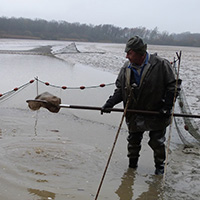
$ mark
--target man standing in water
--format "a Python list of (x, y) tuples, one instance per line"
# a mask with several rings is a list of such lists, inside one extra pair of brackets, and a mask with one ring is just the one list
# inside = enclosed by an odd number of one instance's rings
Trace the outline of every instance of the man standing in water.
[(150, 139), (148, 143), (154, 152), (155, 174), (159, 175), (164, 173), (164, 164), (166, 156), (165, 149), (165, 138), (166, 128), (169, 124), (175, 91), (176, 80), (171, 64), (165, 59), (161, 58), (155, 54), (149, 54), (147, 51), (147, 46), (140, 37), (136, 36), (128, 40), (125, 50), (127, 61), (121, 69), (116, 82), (116, 88), (112, 96), (110, 96), (101, 110), (101, 113), (109, 113), (111, 108), (122, 101), (125, 106), (129, 98), (128, 109), (152, 111), (158, 111), (162, 114), (153, 116), (145, 115), (140, 115), (132, 113), (126, 113), (126, 121), (129, 133), (127, 140), (128, 140), (128, 148), (129, 168), (137, 168), (138, 164), (139, 154), (141, 147), (141, 143), (144, 131), (149, 131), (149, 135)]

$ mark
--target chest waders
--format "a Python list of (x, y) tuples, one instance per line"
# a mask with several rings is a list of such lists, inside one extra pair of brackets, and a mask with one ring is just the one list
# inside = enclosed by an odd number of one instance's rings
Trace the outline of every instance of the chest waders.
[[(143, 135), (144, 134), (134, 134), (129, 131), (129, 134), (127, 138), (128, 143), (127, 147), (128, 153), (127, 155), (129, 159), (129, 167), (132, 168), (136, 169), (138, 165), (139, 153), (141, 149), (141, 142)], [(126, 83), (127, 93), (127, 97), (130, 96), (130, 105), (135, 102), (136, 104), (136, 99), (134, 98), (133, 89), (131, 85), (131, 70), (132, 69), (128, 68), (126, 70)]]
[[(166, 157), (165, 148), (164, 141), (165, 143), (165, 135), (166, 129), (162, 130), (156, 131), (150, 131), (149, 134), (150, 139), (148, 143), (148, 144), (152, 149), (154, 153), (154, 160), (156, 171), (155, 169), (155, 174), (163, 174), (164, 172), (164, 162)], [(127, 138), (128, 143), (127, 148), (128, 149), (129, 165), (130, 168), (137, 168), (138, 164), (138, 160), (140, 156), (139, 151), (140, 153), (141, 147), (141, 143), (143, 136), (143, 132), (130, 132), (129, 130), (129, 134)], [(135, 89), (131, 84), (131, 69), (127, 68), (126, 71), (126, 78), (127, 98), (130, 94), (130, 104), (128, 105), (131, 105), (131, 103), (136, 103), (137, 100), (133, 90)]]

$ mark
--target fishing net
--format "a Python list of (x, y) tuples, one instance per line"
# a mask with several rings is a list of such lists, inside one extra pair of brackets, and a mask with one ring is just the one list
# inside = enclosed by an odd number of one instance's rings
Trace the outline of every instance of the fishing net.
[[(199, 142), (200, 142), (200, 134), (199, 129), (194, 120), (190, 118), (184, 117), (183, 116), (183, 120), (185, 125), (185, 131), (186, 131), (194, 138)], [(179, 95), (177, 99), (178, 101), (178, 105), (181, 113), (186, 114), (192, 114), (190, 110), (190, 108), (186, 99), (185, 93), (183, 88), (179, 91)], [(174, 118), (176, 128), (182, 142), (187, 146), (191, 146), (191, 145), (187, 140), (183, 133), (180, 130), (177, 124), (176, 118)], [(173, 66), (175, 70), (176, 75), (177, 74), (176, 63), (175, 61)]]
[[(200, 135), (199, 130), (194, 120), (193, 119), (184, 117), (183, 119), (184, 121), (186, 130), (198, 141), (200, 142)], [(179, 106), (182, 113), (187, 114), (192, 114), (189, 107), (188, 103), (187, 103), (185, 95), (183, 89), (182, 89), (179, 95), (178, 102), (179, 100)]]
[(47, 56), (47, 55), (51, 56), (52, 55), (51, 50), (52, 52), (52, 46), (48, 45), (46, 46), (40, 46), (40, 47), (28, 50), (0, 50), (0, 54), (14, 54), (29, 55), (43, 55)]
[(60, 109), (61, 99), (58, 97), (51, 94), (47, 92), (45, 92), (41, 94), (36, 97), (35, 100), (27, 100), (29, 108), (32, 110), (38, 110), (42, 107), (47, 109), (51, 112), (56, 113), (58, 113)]
[(74, 43), (72, 43), (67, 46), (61, 49), (59, 49), (53, 52), (53, 54), (58, 54), (73, 53), (80, 53), (80, 52), (76, 46), (76, 44)]

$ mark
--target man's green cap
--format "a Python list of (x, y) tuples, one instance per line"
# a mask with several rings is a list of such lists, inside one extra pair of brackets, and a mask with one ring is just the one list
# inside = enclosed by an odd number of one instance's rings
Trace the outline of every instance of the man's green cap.
[(128, 51), (132, 50), (142, 55), (144, 55), (147, 49), (147, 44), (144, 44), (143, 40), (139, 37), (137, 36), (133, 36), (135, 37), (130, 38), (126, 44), (125, 52), (127, 53)]

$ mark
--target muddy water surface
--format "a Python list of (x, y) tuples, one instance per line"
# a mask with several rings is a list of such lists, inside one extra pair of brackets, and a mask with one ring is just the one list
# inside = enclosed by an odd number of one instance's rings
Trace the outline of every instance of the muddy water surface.
[[(25, 100), (34, 98), (39, 93), (46, 91), (61, 97), (62, 103), (71, 104), (102, 106), (107, 98), (113, 91), (113, 85), (102, 88), (95, 88), (82, 90), (78, 89), (70, 89), (64, 90), (49, 86), (36, 81), (22, 90), (17, 92), (11, 97), (0, 100), (0, 199), (4, 200), (21, 199), (33, 200), (37, 199), (46, 200), (80, 199), (85, 200), (94, 199), (101, 178), (121, 119), (121, 113), (115, 113), (100, 115), (99, 111), (93, 111), (61, 109), (59, 113), (55, 114), (43, 109), (37, 112), (29, 111)], [(183, 154), (183, 146), (177, 134), (173, 134), (168, 171), (165, 188), (162, 184), (162, 177), (155, 176), (151, 149), (147, 146), (148, 134), (144, 136), (143, 144), (139, 166), (136, 171), (127, 168), (128, 164), (126, 145), (127, 130), (125, 125), (123, 126), (98, 199), (113, 199), (128, 200), (135, 199), (139, 200), (152, 199), (199, 199), (199, 155)], [(70, 62), (50, 57), (44, 56), (0, 54), (1, 71), (4, 75), (0, 82), (0, 93), (6, 92), (27, 82), (37, 76), (41, 80), (57, 86), (94, 86), (104, 83), (113, 83), (117, 75), (87, 66), (75, 59), (69, 58)], [(8, 44), (8, 49), (31, 49), (36, 46), (42, 45), (62, 45), (58, 42), (36, 41), (36, 45), (31, 41), (11, 40), (3, 40), (3, 50)], [(82, 57), (88, 61), (95, 58), (87, 54)], [(106, 51), (113, 50), (114, 46)], [(167, 50), (169, 54), (173, 50)], [(109, 53), (103, 55), (109, 57)], [(101, 57), (97, 57), (101, 63)], [(102, 48), (101, 44), (98, 48)], [(111, 62), (115, 62), (115, 58)]]

